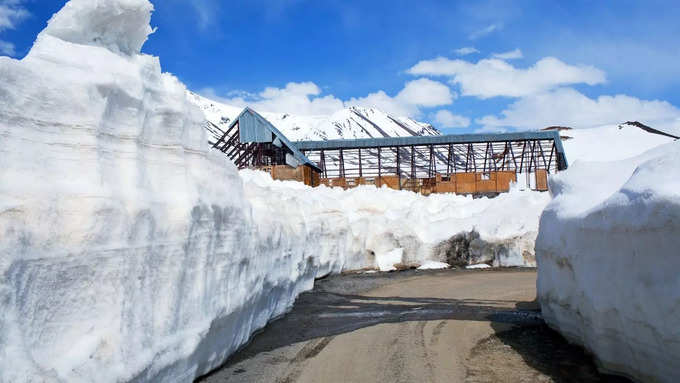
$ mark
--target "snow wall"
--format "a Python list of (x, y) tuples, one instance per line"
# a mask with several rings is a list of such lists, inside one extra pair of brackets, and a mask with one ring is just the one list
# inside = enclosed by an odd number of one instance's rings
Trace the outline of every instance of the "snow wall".
[[(0, 57), (0, 279), (0, 382), (189, 381), (219, 365), (260, 327), (289, 308), (299, 293), (313, 287), (314, 278), (348, 269), (442, 260), (441, 242), (461, 231), (478, 233), (480, 257), (490, 256), (498, 264), (531, 264), (539, 214), (550, 198), (545, 194), (518, 191), (492, 200), (450, 196), (423, 197), (412, 193), (362, 188), (347, 192), (329, 188), (311, 189), (295, 183), (273, 181), (261, 173), (243, 171), (242, 176), (222, 155), (208, 151), (201, 111), (187, 101), (185, 87), (173, 76), (162, 72), (158, 58), (139, 53), (148, 35), (152, 6), (147, 0), (71, 0), (49, 23), (23, 61)], [(483, 244), (501, 243), (506, 250), (500, 254), (482, 254), (490, 249)]]
[(538, 294), (545, 321), (572, 341), (584, 346), (595, 355), (604, 371), (628, 376), (640, 381), (659, 382), (680, 382), (680, 273), (680, 142), (674, 142), (651, 150), (634, 158), (612, 162), (576, 162), (566, 171), (550, 178), (550, 186), (555, 198), (542, 214), (536, 246), (538, 269)]

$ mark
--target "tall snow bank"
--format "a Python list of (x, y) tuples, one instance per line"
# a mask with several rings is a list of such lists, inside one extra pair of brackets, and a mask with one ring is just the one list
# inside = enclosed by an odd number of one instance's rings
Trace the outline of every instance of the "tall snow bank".
[(680, 382), (680, 366), (677, 362), (680, 355), (680, 276), (680, 192), (680, 141), (657, 148), (631, 159), (607, 163), (575, 163), (569, 170), (551, 178), (551, 189), (556, 196), (542, 215), (536, 246), (538, 266), (538, 293), (545, 320), (572, 341), (583, 345), (595, 354), (604, 370), (629, 376), (642, 381)]
[[(534, 247), (540, 213), (551, 199), (547, 193), (515, 190), (492, 199), (448, 194), (436, 194), (425, 197), (416, 193), (364, 186), (346, 190), (325, 187), (311, 188), (297, 182), (274, 181), (264, 172), (245, 170), (240, 173), (245, 182), (246, 194), (255, 205), (268, 204), (259, 220), (266, 220), (273, 216), (281, 216), (296, 222), (306, 222), (312, 226), (327, 226), (329, 221), (337, 228), (351, 228), (354, 247), (360, 256), (351, 264), (390, 270), (395, 264), (410, 265), (421, 265), (429, 261), (477, 263), (485, 262), (498, 266), (535, 266)], [(465, 244), (466, 257), (456, 258), (456, 247), (461, 245), (458, 237), (470, 237), (469, 232), (474, 232), (473, 238)], [(325, 246), (328, 241), (321, 239), (318, 243)]]
[(321, 230), (282, 222), (256, 223), (237, 170), (221, 156), (208, 152), (201, 111), (187, 101), (185, 87), (172, 76), (161, 72), (158, 58), (136, 54), (147, 35), (151, 6), (147, 1), (115, 0), (72, 0), (54, 17), (24, 60), (0, 59), (0, 276), (0, 382), (189, 381), (223, 362), (252, 332), (289, 307), (299, 292), (311, 287), (315, 276), (343, 269), (345, 249), (342, 245), (320, 251), (314, 244)]

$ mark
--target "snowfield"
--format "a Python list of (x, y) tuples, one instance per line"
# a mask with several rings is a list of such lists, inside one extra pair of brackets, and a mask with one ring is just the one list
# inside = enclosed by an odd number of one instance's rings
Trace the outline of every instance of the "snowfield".
[(475, 233), (463, 261), (524, 265), (533, 263), (533, 242), (538, 230), (538, 214), (550, 200), (548, 195), (517, 190), (494, 200), (442, 195), (428, 198), (408, 192), (359, 188), (348, 192), (328, 188), (312, 189), (293, 182), (275, 182), (263, 173), (236, 170), (223, 156), (208, 149), (203, 112), (187, 99), (187, 89), (174, 77), (161, 71), (159, 59), (139, 52), (150, 31), (151, 4), (146, 0), (72, 0), (51, 20), (26, 57), (19, 61), (0, 56), (0, 265), (0, 382), (116, 382), (120, 381), (189, 382), (219, 365), (259, 328), (288, 309), (300, 292), (312, 288), (315, 277), (350, 269), (395, 267), (395, 262), (432, 267), (452, 256), (447, 240), (458, 233)]
[(573, 342), (583, 345), (595, 354), (603, 370), (628, 376), (640, 381), (680, 382), (680, 331), (680, 276), (680, 178), (680, 142), (673, 142), (632, 158), (608, 162), (574, 162), (568, 170), (550, 178), (550, 185), (554, 198), (542, 215), (536, 249), (539, 273), (537, 284), (539, 299), (545, 320)]
[(670, 137), (647, 132), (635, 126), (623, 124), (621, 125), (609, 125), (595, 128), (566, 130), (559, 133), (563, 136), (563, 144), (567, 158), (570, 164), (576, 161), (582, 161), (593, 162), (621, 160), (637, 156), (651, 149), (675, 141)]

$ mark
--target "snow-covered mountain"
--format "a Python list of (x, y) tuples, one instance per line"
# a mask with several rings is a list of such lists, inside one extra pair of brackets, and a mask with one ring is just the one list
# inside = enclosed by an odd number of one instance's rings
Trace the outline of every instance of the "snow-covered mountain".
[[(352, 106), (338, 111), (330, 115), (310, 116), (302, 116), (285, 113), (269, 113), (258, 111), (292, 141), (343, 139), (441, 135), (439, 131), (430, 124), (417, 121), (407, 117), (398, 117), (392, 116), (378, 109)], [(207, 119), (221, 129), (225, 130), (233, 119), (241, 112), (242, 108), (221, 103), (204, 97), (192, 92), (188, 92), (188, 99), (204, 111)], [(210, 126), (209, 132), (216, 138), (220, 133)]]

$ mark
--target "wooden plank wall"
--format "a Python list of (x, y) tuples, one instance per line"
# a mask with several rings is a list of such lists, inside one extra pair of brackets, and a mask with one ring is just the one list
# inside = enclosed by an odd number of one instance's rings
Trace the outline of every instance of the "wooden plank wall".
[(302, 182), (306, 185), (314, 187), (318, 186), (322, 183), (321, 181), (320, 174), (316, 172), (310, 167), (305, 165), (301, 165), (296, 168), (291, 167), (287, 165), (274, 165), (272, 166), (261, 167), (260, 170), (269, 172), (273, 179), (278, 180), (290, 180)]
[[(509, 192), (510, 184), (517, 181), (517, 174), (513, 171), (503, 171), (484, 173), (456, 173), (448, 177), (437, 176), (432, 178), (416, 179), (394, 176), (388, 176), (369, 178), (362, 177), (352, 178), (321, 178), (319, 173), (304, 165), (296, 168), (284, 165), (262, 167), (261, 170), (267, 171), (271, 174), (273, 179), (282, 180), (293, 180), (305, 183), (307, 185), (315, 187), (323, 184), (330, 187), (352, 188), (361, 185), (374, 185), (378, 187), (384, 186), (397, 190), (409, 190), (427, 195), (435, 193), (480, 194)], [(547, 171), (539, 169), (536, 172), (536, 184), (537, 190), (548, 191)]]
[(548, 180), (547, 171), (544, 169), (536, 169), (535, 175), (536, 179), (536, 189), (539, 191), (548, 191)]

